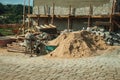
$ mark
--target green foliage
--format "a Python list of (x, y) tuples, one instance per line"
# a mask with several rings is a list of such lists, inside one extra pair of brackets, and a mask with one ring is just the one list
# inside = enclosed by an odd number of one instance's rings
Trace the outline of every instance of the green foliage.
[[(1, 2), (0, 4), (0, 24), (4, 24), (15, 23), (21, 23), (22, 22), (23, 12), (23, 5), (20, 4), (16, 5), (10, 5), (12, 4), (3, 5)], [(26, 6), (26, 14), (28, 10), (28, 6)], [(32, 7), (30, 7), (31, 10), (30, 10), (32, 14)]]
[(0, 3), (0, 15), (4, 13), (4, 5)]

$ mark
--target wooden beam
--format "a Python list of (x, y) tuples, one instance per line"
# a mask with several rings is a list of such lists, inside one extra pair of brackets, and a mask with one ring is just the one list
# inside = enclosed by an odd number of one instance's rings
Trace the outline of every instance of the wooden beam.
[(99, 26), (100, 25), (110, 26), (111, 23), (109, 22), (97, 21), (96, 20), (95, 25)]
[[(41, 18), (45, 18), (52, 17), (52, 15), (48, 15), (40, 14), (38, 15), (32, 14), (26, 16), (29, 16), (27, 17), (33, 18), (37, 18), (39, 16)], [(96, 19), (101, 19), (104, 18), (102, 19), (106, 18), (104, 19), (108, 18), (109, 19), (111, 15), (96, 15), (98, 16), (91, 15), (91, 18)], [(71, 18), (88, 18), (90, 16), (88, 15), (80, 15), (74, 16), (70, 15)], [(54, 18), (68, 18), (70, 16), (66, 15), (54, 15)], [(119, 15), (120, 17), (120, 14), (116, 14)], [(114, 16), (113, 14), (112, 16)]]

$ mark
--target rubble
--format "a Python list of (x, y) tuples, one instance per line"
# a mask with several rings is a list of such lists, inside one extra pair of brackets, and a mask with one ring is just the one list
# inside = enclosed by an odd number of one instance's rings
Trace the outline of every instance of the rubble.
[(90, 31), (93, 33), (97, 35), (98, 35), (102, 36), (107, 44), (113, 46), (120, 46), (120, 33), (118, 32), (111, 32), (104, 30), (106, 29), (100, 28), (98, 28), (94, 29), (94, 28)]
[[(89, 31), (84, 30), (78, 31), (72, 31), (72, 30), (70, 31), (64, 30), (57, 38), (53, 40), (48, 42), (48, 44), (46, 44), (47, 38), (44, 39), (44, 33), (40, 33), (36, 35), (33, 36), (36, 37), (34, 41), (35, 44), (32, 45), (33, 48), (30, 50), (28, 50), (28, 52), (32, 51), (31, 53), (41, 54), (45, 54), (47, 53), (46, 51), (46, 47), (53, 46), (55, 47), (55, 49), (51, 51), (47, 52), (49, 53), (48, 55), (52, 57), (73, 57), (77, 58), (86, 57), (97, 55), (100, 55), (96, 52), (101, 51), (103, 51), (107, 49), (108, 49), (109, 45), (117, 45), (117, 47), (120, 43), (120, 34), (118, 33), (116, 34), (112, 32), (105, 31), (105, 30), (101, 28), (95, 28), (97, 27), (90, 29), (92, 28), (86, 29)], [(23, 43), (14, 43), (10, 45), (8, 45), (8, 51), (21, 52), (25, 52), (25, 50), (26, 46), (22, 46), (21, 44)]]

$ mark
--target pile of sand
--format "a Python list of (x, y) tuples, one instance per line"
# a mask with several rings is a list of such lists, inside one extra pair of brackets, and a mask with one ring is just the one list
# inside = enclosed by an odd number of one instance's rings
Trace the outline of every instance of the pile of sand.
[(89, 32), (85, 31), (76, 31), (78, 32), (74, 32), (63, 34), (62, 34), (57, 38), (54, 40), (49, 42), (49, 45), (58, 45), (58, 46), (55, 50), (50, 53), (50, 56), (55, 57), (87, 57), (92, 56), (97, 54), (97, 52), (96, 54), (97, 50), (103, 50), (107, 49), (107, 46), (105, 42), (102, 37), (98, 36), (95, 35)]

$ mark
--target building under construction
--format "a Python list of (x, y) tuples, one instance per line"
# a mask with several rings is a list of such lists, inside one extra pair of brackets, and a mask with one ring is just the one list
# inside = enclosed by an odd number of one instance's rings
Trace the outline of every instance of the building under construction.
[(33, 13), (27, 16), (33, 21), (33, 26), (37, 26), (41, 27), (40, 25), (48, 24), (52, 24), (56, 26), (58, 30), (70, 29), (77, 30), (81, 30), (84, 26), (84, 28), (89, 27), (98, 26), (102, 26), (111, 31), (111, 30), (113, 31), (119, 28), (120, 28), (119, 18), (120, 16), (120, 8), (119, 3), (120, 5), (120, 0), (33, 0)]

